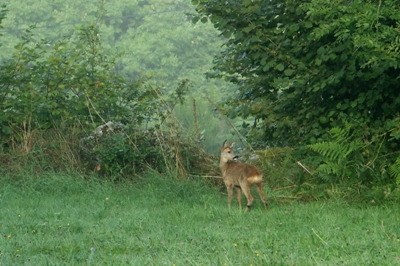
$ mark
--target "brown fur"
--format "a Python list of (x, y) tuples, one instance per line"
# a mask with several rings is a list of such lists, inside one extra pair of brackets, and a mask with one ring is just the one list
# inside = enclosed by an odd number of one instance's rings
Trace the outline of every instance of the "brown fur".
[(268, 204), (263, 192), (262, 187), (262, 175), (260, 171), (253, 165), (245, 163), (235, 161), (235, 156), (232, 148), (235, 142), (227, 146), (226, 141), (222, 144), (220, 162), (219, 164), (225, 184), (227, 188), (228, 194), (228, 203), (230, 208), (232, 199), (233, 191), (233, 187), (236, 187), (237, 200), (241, 209), (241, 190), (247, 199), (247, 203), (246, 212), (249, 210), (254, 200), (251, 194), (250, 189), (253, 184), (255, 185), (260, 195), (262, 201), (267, 211), (268, 211)]

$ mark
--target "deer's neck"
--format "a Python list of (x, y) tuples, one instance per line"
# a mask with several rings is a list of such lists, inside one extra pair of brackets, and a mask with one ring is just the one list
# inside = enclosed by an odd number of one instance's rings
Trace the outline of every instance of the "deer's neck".
[(227, 163), (228, 161), (225, 159), (221, 157), (220, 159), (219, 166), (222, 174), (223, 176), (226, 169), (227, 165)]

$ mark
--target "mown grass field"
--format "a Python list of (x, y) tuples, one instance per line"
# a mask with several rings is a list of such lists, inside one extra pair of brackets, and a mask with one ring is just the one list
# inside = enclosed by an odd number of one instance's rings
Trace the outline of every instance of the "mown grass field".
[[(14, 179), (4, 177), (0, 178), (0, 265), (400, 265), (400, 207), (394, 204), (377, 206), (373, 203), (354, 206), (338, 201), (303, 203), (296, 202), (281, 204), (269, 192), (270, 211), (266, 214), (260, 201), (256, 201), (250, 213), (239, 211), (235, 201), (230, 212), (227, 207), (227, 198), (220, 190), (198, 180), (180, 182), (151, 173), (136, 182), (117, 185), (95, 179), (85, 180), (77, 174), (49, 174), (36, 178)], [(255, 190), (252, 194), (257, 198)]]

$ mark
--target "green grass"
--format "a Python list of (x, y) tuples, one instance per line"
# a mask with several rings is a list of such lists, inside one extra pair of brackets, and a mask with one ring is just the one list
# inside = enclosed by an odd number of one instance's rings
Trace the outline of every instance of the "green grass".
[(219, 190), (197, 180), (178, 182), (170, 178), (151, 173), (135, 183), (113, 184), (95, 179), (85, 180), (74, 174), (50, 174), (35, 178), (19, 179), (1, 178), (0, 185), (0, 265), (400, 265), (400, 207), (393, 204), (376, 206), (372, 203), (362, 206), (354, 206), (338, 201), (324, 202), (280, 204), (272, 199), (270, 203), (270, 211), (266, 214), (260, 201), (256, 201), (250, 213), (239, 211), (236, 203), (228, 210), (226, 196)]

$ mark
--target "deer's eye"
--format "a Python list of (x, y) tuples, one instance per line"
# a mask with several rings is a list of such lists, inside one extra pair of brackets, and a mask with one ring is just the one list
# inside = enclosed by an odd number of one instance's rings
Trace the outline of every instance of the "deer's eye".
[(230, 149), (228, 152), (229, 153), (231, 153)]

